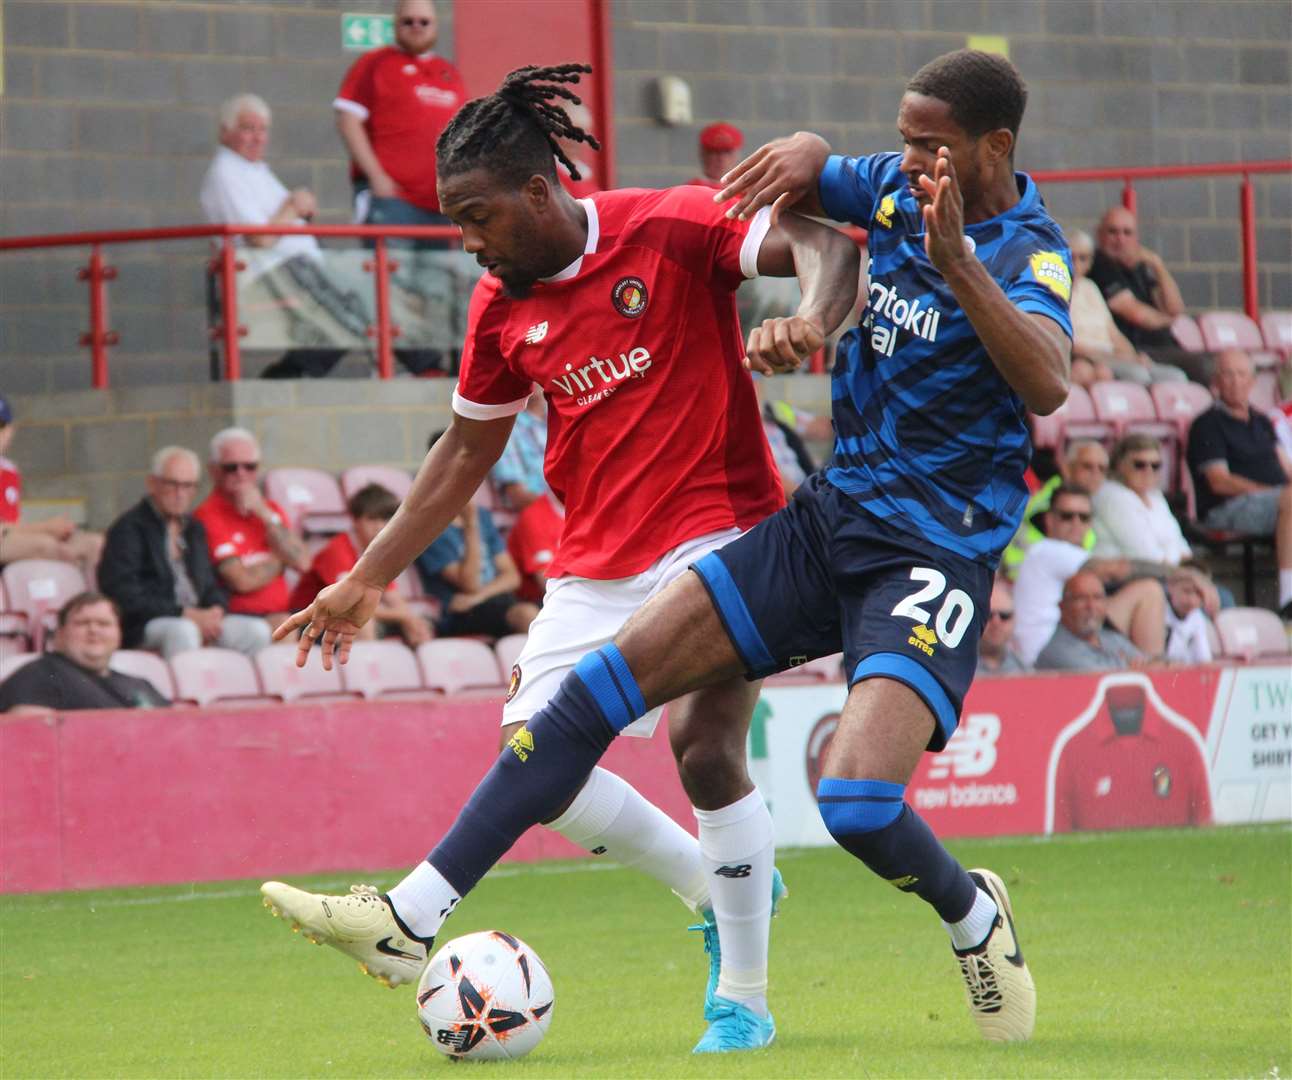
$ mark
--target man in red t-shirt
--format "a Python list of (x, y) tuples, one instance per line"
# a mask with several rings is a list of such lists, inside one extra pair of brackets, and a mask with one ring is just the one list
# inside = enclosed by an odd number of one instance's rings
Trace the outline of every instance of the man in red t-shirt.
[(555, 558), (564, 524), (564, 509), (550, 491), (546, 490), (524, 508), (518, 516), (507, 539), (507, 549), (523, 580), (517, 592), (518, 598), (542, 604), (551, 564)]
[(289, 517), (278, 504), (263, 497), (258, 486), (260, 450), (256, 437), (244, 429), (229, 427), (212, 438), (208, 466), (214, 487), (193, 515), (205, 528), (211, 561), (229, 597), (228, 612), (264, 616), (273, 628), (281, 624), (289, 609), (289, 591), (283, 569), (290, 567), (304, 573), (310, 562), (304, 543), (292, 530)]
[(721, 177), (740, 160), (739, 152), (743, 144), (743, 133), (730, 123), (720, 122), (706, 126), (700, 133), (698, 143), (702, 174), (690, 180), (688, 184), (718, 189), (722, 187)]
[[(439, 192), (445, 210), (462, 231), (464, 249), (488, 270), (472, 298), (452, 426), (435, 444), (400, 511), (346, 577), (279, 629), (305, 628), (300, 662), (320, 637), (326, 665), (375, 610), (385, 586), (461, 511), (497, 459), (536, 381), (550, 402), (545, 477), (567, 513), (543, 608), (515, 668), (503, 717), (503, 740), (521, 760), (539, 752), (522, 723), (545, 705), (580, 658), (610, 642), (631, 614), (700, 559), (781, 507), (783, 494), (762, 429), (749, 368), (769, 373), (794, 370), (846, 316), (855, 301), (859, 253), (843, 234), (796, 215), (729, 218), (705, 188), (609, 191), (576, 202), (558, 183), (555, 136), (571, 133), (559, 115), (563, 89), (584, 67), (513, 71), (497, 94), (468, 103), (445, 131), (438, 146)], [(768, 917), (782, 889), (772, 866), (772, 819), (746, 772), (744, 738), (759, 688), (734, 671), (726, 682), (674, 702), (669, 721), (684, 786), (697, 809), (700, 843), (617, 776), (597, 767), (542, 819), (573, 842), (638, 868), (665, 883), (703, 916), (713, 960), (704, 1014), (711, 1027), (697, 1050), (725, 1050), (765, 1045), (772, 1029), (765, 1000)], [(455, 886), (428, 860), (389, 893), (390, 920), (372, 920), (372, 904), (340, 898), (323, 898), (275, 883), (264, 886), (268, 901), (391, 983), (416, 978), (430, 937), (471, 882)], [(761, 273), (799, 276), (804, 298), (795, 316), (768, 320), (743, 343), (733, 294), (743, 280)], [(688, 756), (717, 713), (735, 737)], [(352, 912), (381, 938), (332, 933)], [(659, 718), (657, 709), (625, 730), (647, 736)], [(415, 959), (392, 958), (386, 935)]]

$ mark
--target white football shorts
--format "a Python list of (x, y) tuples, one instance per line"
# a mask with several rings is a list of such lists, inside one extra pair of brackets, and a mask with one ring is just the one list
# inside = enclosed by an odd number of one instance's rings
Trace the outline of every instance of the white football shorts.
[[(719, 549), (742, 534), (741, 529), (732, 528), (690, 539), (666, 553), (643, 572), (628, 578), (600, 580), (569, 576), (548, 581), (543, 606), (529, 629), (527, 641), (513, 669), (507, 698), (502, 715), (502, 726), (526, 722), (550, 701), (567, 673), (582, 657), (611, 642), (633, 613), (707, 553)], [(649, 738), (654, 732), (662, 712), (662, 705), (624, 728), (623, 735)]]

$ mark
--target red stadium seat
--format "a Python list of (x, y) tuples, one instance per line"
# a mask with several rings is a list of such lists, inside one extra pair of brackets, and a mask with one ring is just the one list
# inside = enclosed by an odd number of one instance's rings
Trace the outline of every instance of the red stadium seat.
[(41, 654), (34, 652), (22, 652), (0, 656), (0, 683), (3, 683), (11, 675), (26, 664), (37, 659)]
[(413, 611), (433, 621), (437, 620), (441, 613), (441, 606), (438, 600), (425, 594), (423, 590), (419, 574), (415, 566), (410, 566), (396, 578), (396, 589)]
[(1276, 366), (1280, 358), (1278, 353), (1267, 349), (1260, 328), (1244, 313), (1231, 310), (1207, 311), (1199, 316), (1197, 322), (1206, 349), (1213, 351), (1235, 348), (1248, 352), (1257, 368)]
[(1151, 384), (1149, 391), (1159, 420), (1176, 425), (1177, 435), (1181, 445), (1186, 445), (1188, 430), (1194, 418), (1211, 407), (1214, 400), (1209, 390), (1199, 384), (1191, 382), (1164, 382)]
[[(358, 693), (367, 699), (410, 693), (428, 693), (423, 687), (416, 656), (406, 645), (394, 640), (354, 642), (348, 661), (341, 668), (342, 684), (346, 690)], [(311, 665), (317, 659), (311, 656)]]
[(11, 610), (2, 579), (0, 579), (0, 654), (7, 654), (10, 650), (25, 651), (29, 648), (28, 634), (29, 630), (28, 620), (25, 613)]
[(1048, 416), (1032, 416), (1032, 440), (1035, 447), (1051, 449), (1057, 454), (1061, 455), (1068, 441), (1080, 438), (1089, 438), (1107, 444), (1113, 440), (1113, 430), (1110, 425), (1098, 420), (1090, 396), (1084, 388), (1078, 385), (1072, 385), (1067, 399), (1060, 408)]
[(1260, 327), (1265, 348), (1281, 352), (1285, 357), (1292, 356), (1292, 310), (1269, 310), (1261, 314)]
[(511, 634), (498, 639), (494, 646), (499, 671), (502, 677), (504, 685), (510, 685), (511, 673), (527, 640), (527, 634)]
[(174, 700), (188, 701), (203, 705), (219, 702), (263, 703), (278, 700), (264, 694), (252, 661), (243, 654), (233, 650), (215, 647), (205, 647), (183, 652), (171, 657), (169, 664), (174, 681)]
[(164, 697), (173, 702), (176, 698), (176, 692), (171, 670), (165, 661), (155, 653), (141, 650), (123, 650), (115, 651), (110, 661), (110, 668), (118, 672), (147, 680)]
[(277, 696), (288, 702), (304, 700), (327, 701), (355, 700), (361, 696), (357, 691), (348, 691), (343, 687), (340, 664), (334, 663), (330, 671), (324, 669), (317, 651), (310, 655), (304, 667), (296, 667), (297, 646), (293, 643), (285, 643), (262, 648), (254, 658), (255, 669), (266, 692)]
[(274, 468), (266, 473), (264, 482), (265, 494), (285, 509), (292, 519), (306, 534), (325, 534), (339, 532), (349, 528), (350, 522), (337, 481), (331, 474), (321, 470), (306, 468)]
[(1276, 614), (1263, 608), (1247, 607), (1235, 607), (1220, 611), (1215, 621), (1224, 657), (1251, 660), (1267, 657), (1285, 657), (1292, 651), (1282, 622)]
[(412, 484), (412, 477), (407, 470), (395, 466), (375, 465), (359, 465), (345, 469), (340, 475), (340, 485), (343, 496), (347, 500), (356, 492), (371, 483), (376, 483), (390, 491), (402, 502)]
[(1205, 351), (1205, 347), (1202, 334), (1197, 324), (1190, 316), (1183, 314), (1176, 317), (1170, 328), (1173, 336), (1182, 349), (1193, 352), (1200, 352)]
[(1114, 380), (1095, 383), (1089, 391), (1096, 415), (1100, 420), (1111, 425), (1117, 438), (1132, 432), (1150, 435), (1158, 439), (1162, 446), (1163, 467), (1159, 474), (1159, 482), (1164, 490), (1173, 490), (1176, 486), (1176, 467), (1179, 457), (1177, 425), (1159, 419), (1149, 391), (1142, 386), (1126, 381)]
[(450, 694), (455, 694), (465, 690), (489, 689), (502, 691), (502, 683), (496, 659), (492, 649), (480, 641), (468, 638), (442, 638), (421, 644), (416, 651), (424, 686)]
[(72, 597), (88, 588), (80, 570), (72, 564), (59, 561), (30, 559), (10, 563), (0, 572), (11, 609), (26, 616), (29, 633), (33, 640), (33, 648), (41, 652), (46, 630), (59, 609)]

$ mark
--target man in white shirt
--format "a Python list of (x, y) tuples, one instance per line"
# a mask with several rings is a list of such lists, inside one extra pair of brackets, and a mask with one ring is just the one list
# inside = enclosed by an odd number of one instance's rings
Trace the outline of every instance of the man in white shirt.
[[(211, 223), (305, 225), (317, 211), (317, 199), (307, 187), (287, 190), (263, 159), (268, 144), (272, 118), (268, 105), (255, 94), (238, 94), (221, 106), (218, 148), (201, 184), (200, 201), (205, 215)], [(314, 236), (248, 236), (238, 241), (264, 252), (255, 258), (254, 268), (262, 273), (282, 264), (300, 258), (310, 260), (303, 269), (315, 270), (322, 254)], [(261, 373), (264, 378), (318, 377), (327, 374), (345, 354), (343, 349), (291, 349)], [(311, 272), (311, 280), (320, 275)]]

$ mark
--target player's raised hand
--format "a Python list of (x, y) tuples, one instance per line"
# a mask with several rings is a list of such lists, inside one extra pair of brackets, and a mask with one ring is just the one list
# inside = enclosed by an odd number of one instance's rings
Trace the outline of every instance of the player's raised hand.
[(374, 614), (382, 596), (383, 590), (352, 577), (346, 577), (320, 591), (313, 602), (306, 608), (292, 615), (276, 628), (272, 636), (274, 641), (281, 641), (298, 628), (303, 628), (298, 643), (296, 666), (305, 667), (311, 647), (316, 640), (321, 641), (321, 659), (324, 670), (332, 670), (333, 657), (343, 665), (348, 659), (351, 646), (358, 632)]
[(727, 217), (745, 220), (765, 205), (771, 205), (771, 220), (774, 225), (782, 212), (807, 199), (814, 205), (818, 180), (830, 152), (830, 145), (820, 136), (807, 132), (798, 133), (769, 142), (741, 161), (721, 178), (725, 186), (714, 196), (714, 202), (724, 202), (738, 195), (740, 200), (726, 211)]
[(919, 177), (919, 183), (932, 202), (923, 208), (926, 233), (925, 242), (926, 252), (935, 268), (942, 270), (967, 255), (964, 233), (964, 203), (948, 147), (939, 148), (932, 179), (926, 174)]
[(808, 358), (824, 346), (824, 334), (821, 328), (806, 318), (797, 315), (786, 318), (769, 318), (751, 331), (747, 343), (745, 365), (747, 369), (763, 374), (781, 374), (794, 371)]

